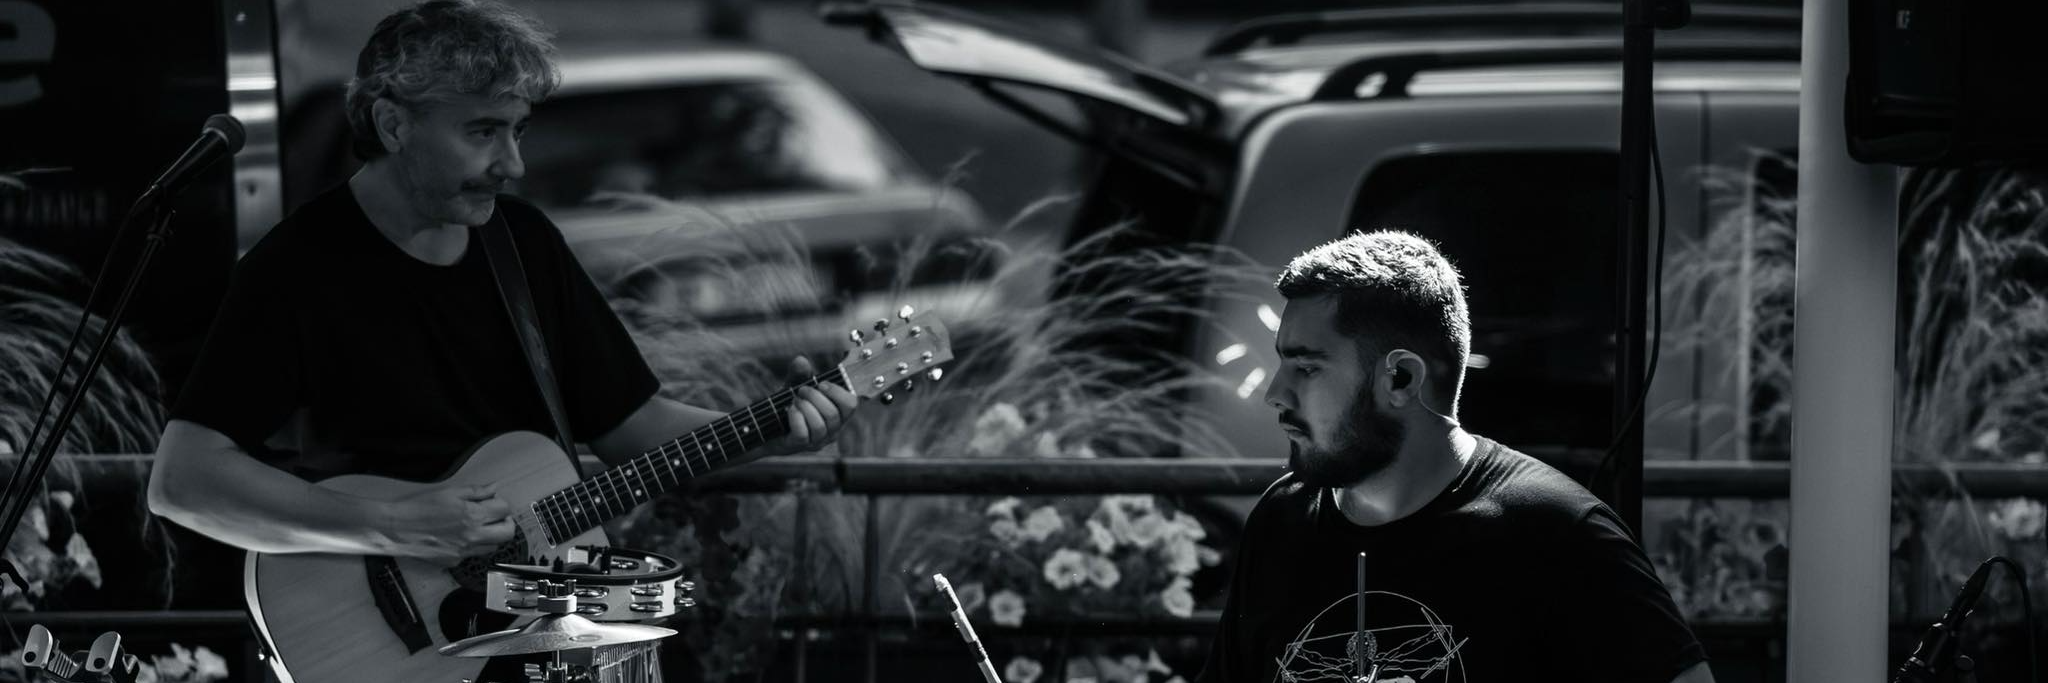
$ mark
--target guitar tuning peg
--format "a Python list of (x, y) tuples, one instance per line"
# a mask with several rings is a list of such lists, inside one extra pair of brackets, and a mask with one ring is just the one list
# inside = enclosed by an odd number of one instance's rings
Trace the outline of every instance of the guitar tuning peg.
[(905, 379), (901, 384), (900, 391), (907, 393), (913, 392), (915, 387), (914, 380)]
[(858, 329), (852, 329), (849, 334), (849, 338), (852, 343), (858, 345), (864, 341), (864, 335), (862, 331)]
[(897, 317), (905, 321), (908, 321), (914, 313), (914, 309), (908, 305), (904, 305), (897, 312)]
[(895, 402), (895, 397), (893, 393), (883, 393), (880, 398), (881, 402), (885, 405), (891, 405)]
[(942, 368), (933, 368), (926, 374), (930, 381), (936, 382), (941, 380), (944, 374)]

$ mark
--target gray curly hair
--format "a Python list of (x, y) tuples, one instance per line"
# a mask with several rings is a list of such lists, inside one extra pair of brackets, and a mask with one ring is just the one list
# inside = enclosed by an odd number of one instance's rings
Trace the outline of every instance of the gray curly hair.
[(560, 83), (551, 32), (540, 22), (492, 0), (433, 0), (395, 12), (380, 21), (359, 55), (355, 75), (347, 84), (345, 103), (356, 156), (367, 161), (387, 154), (375, 130), (372, 106), (378, 98), (388, 98), (411, 109), (451, 94), (497, 97), (514, 96), (534, 103), (545, 99)]
[(1355, 232), (1344, 238), (1318, 246), (1292, 260), (1277, 279), (1276, 288), (1289, 300), (1328, 294), (1337, 295), (1337, 330), (1358, 342), (1362, 360), (1403, 347), (1430, 360), (1432, 381), (1455, 412), (1470, 349), (1471, 325), (1460, 274), (1434, 244), (1418, 236), (1400, 231)]

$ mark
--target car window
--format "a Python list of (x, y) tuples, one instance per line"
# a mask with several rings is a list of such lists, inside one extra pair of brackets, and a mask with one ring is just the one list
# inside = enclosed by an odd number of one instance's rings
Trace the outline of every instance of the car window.
[(516, 191), (545, 207), (572, 207), (586, 202), (600, 192), (643, 193), (671, 199), (697, 199), (776, 192), (873, 190), (910, 182), (906, 164), (865, 119), (838, 98), (812, 84), (753, 81), (721, 81), (650, 90), (589, 94), (552, 99), (535, 107), (532, 126), (522, 145), (527, 170)]
[(1509, 442), (1603, 447), (1611, 433), (1615, 240), (1617, 155), (1607, 151), (1533, 151), (1529, 152), (1431, 154), (1393, 159), (1375, 166), (1358, 189), (1347, 226), (1357, 229), (1403, 228), (1439, 243), (1462, 274), (1472, 315), (1474, 366), (1468, 369), (1459, 409), (1465, 422), (1487, 425), (1490, 436)]

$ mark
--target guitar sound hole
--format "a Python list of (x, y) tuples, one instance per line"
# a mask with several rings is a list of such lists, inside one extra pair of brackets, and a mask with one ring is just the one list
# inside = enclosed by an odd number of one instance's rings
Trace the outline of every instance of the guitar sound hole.
[(440, 604), (437, 616), (441, 631), (451, 643), (469, 637), (506, 630), (516, 618), (515, 616), (491, 611), (485, 608), (485, 596), (481, 592), (459, 589), (450, 593)]

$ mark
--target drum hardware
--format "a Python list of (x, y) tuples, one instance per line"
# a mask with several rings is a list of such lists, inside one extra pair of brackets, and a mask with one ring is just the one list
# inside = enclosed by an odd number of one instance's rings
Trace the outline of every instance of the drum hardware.
[(578, 615), (593, 607), (603, 612), (604, 604), (578, 605), (579, 590), (574, 580), (557, 581), (544, 579), (535, 581), (534, 591), (528, 596), (535, 598), (540, 617), (521, 628), (476, 636), (443, 647), (438, 651), (443, 655), (459, 657), (491, 657), (549, 653), (550, 661), (545, 664), (528, 664), (524, 666), (525, 683), (604, 683), (618, 678), (611, 672), (633, 658), (643, 681), (655, 670), (653, 649), (627, 652), (619, 661), (607, 661), (615, 655), (592, 656), (592, 665), (579, 665), (564, 661), (564, 653), (572, 650), (598, 652), (598, 648), (650, 642), (676, 634), (672, 629), (634, 624), (598, 623)]
[(135, 683), (141, 666), (138, 658), (123, 651), (120, 634), (109, 631), (95, 639), (90, 649), (70, 654), (64, 653), (54, 635), (39, 623), (31, 627), (20, 656), (22, 664), (29, 681), (59, 681), (69, 683)]

